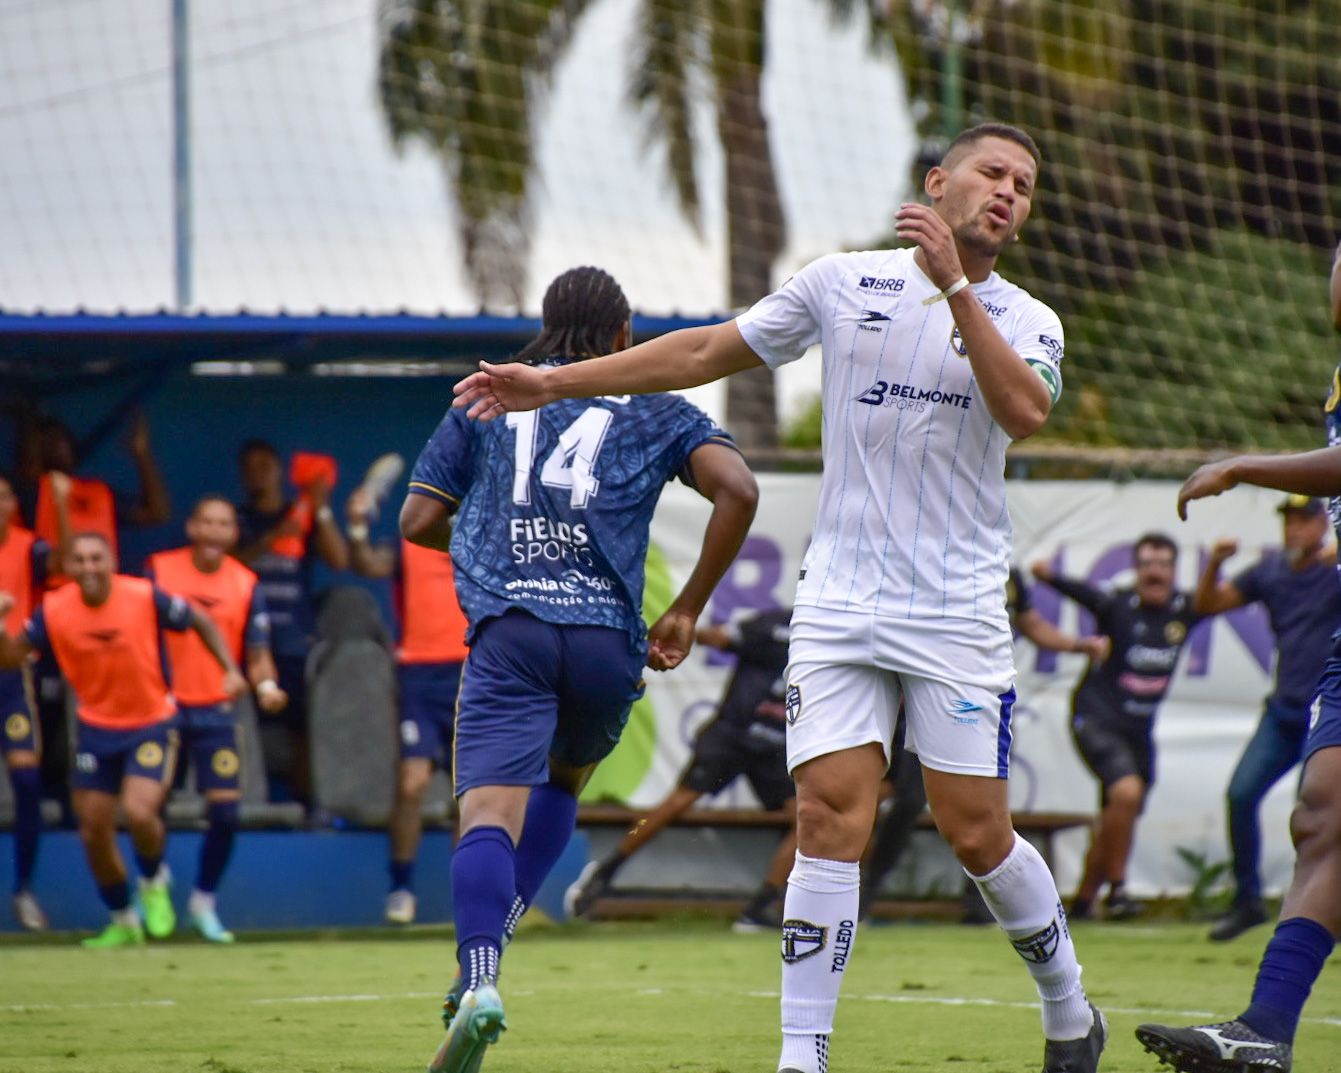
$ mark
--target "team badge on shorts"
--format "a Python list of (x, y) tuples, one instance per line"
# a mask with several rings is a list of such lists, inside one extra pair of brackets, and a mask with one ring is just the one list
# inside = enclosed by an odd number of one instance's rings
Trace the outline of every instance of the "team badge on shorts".
[(781, 954), (784, 962), (790, 964), (799, 962), (820, 952), (826, 945), (827, 929), (807, 921), (796, 919), (784, 920), (782, 927)]
[(1186, 636), (1187, 632), (1186, 626), (1180, 622), (1175, 621), (1167, 623), (1164, 629), (1164, 634), (1166, 642), (1171, 645), (1181, 643)]
[(140, 744), (136, 750), (135, 755), (136, 762), (144, 768), (153, 768), (161, 765), (164, 760), (164, 753), (162, 747), (157, 742), (147, 741)]
[(785, 712), (787, 723), (791, 725), (795, 725), (800, 715), (802, 704), (801, 692), (799, 686), (792, 684), (787, 685), (785, 695)]
[(215, 751), (211, 759), (211, 766), (215, 775), (226, 778), (237, 774), (240, 764), (238, 755), (233, 749), (220, 749)]
[(5, 734), (12, 741), (19, 741), (27, 737), (31, 731), (31, 723), (27, 715), (17, 712), (10, 715), (5, 722)]

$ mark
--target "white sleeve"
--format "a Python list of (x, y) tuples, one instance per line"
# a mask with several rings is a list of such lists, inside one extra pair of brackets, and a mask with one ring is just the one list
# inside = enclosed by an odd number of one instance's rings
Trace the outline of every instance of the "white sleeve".
[(762, 299), (736, 319), (736, 324), (747, 344), (770, 368), (776, 368), (800, 358), (821, 339), (822, 305), (835, 277), (836, 263), (842, 255), (830, 255), (812, 262), (794, 275), (776, 291)]
[(1011, 343), (1014, 349), (1043, 380), (1049, 389), (1054, 405), (1060, 397), (1062, 390), (1062, 375), (1061, 366), (1064, 355), (1064, 335), (1060, 320), (1054, 311), (1046, 305), (1035, 300), (1021, 315), (1013, 333)]

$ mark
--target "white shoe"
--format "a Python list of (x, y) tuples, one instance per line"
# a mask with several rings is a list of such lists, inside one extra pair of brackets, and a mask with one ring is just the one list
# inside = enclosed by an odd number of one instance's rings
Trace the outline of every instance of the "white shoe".
[(390, 892), (386, 900), (384, 915), (386, 922), (397, 925), (408, 925), (414, 922), (416, 914), (416, 897), (411, 891), (401, 889)]
[(12, 905), (13, 913), (16, 920), (25, 930), (37, 932), (47, 930), (49, 926), (49, 921), (44, 911), (30, 890), (24, 889), (13, 896)]

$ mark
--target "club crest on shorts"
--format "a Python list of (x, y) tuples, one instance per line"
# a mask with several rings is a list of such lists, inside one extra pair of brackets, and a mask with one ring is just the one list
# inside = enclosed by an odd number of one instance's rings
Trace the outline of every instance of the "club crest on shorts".
[(794, 684), (787, 684), (784, 701), (786, 720), (789, 725), (795, 725), (800, 715), (802, 704), (801, 692), (799, 686)]
[(237, 774), (240, 764), (238, 755), (233, 749), (218, 749), (213, 755), (211, 765), (214, 774), (221, 777), (231, 777)]
[(1044, 929), (1036, 933), (1012, 941), (1012, 945), (1024, 960), (1037, 964), (1042, 964), (1051, 960), (1056, 953), (1059, 943), (1059, 931), (1056, 919)]
[(820, 952), (826, 946), (827, 928), (797, 918), (783, 921), (781, 947), (782, 960), (790, 965), (799, 962)]
[(164, 751), (157, 742), (147, 741), (139, 745), (135, 753), (136, 762), (142, 766), (148, 768), (156, 767), (163, 763), (164, 757)]
[(31, 723), (28, 717), (23, 713), (16, 712), (10, 715), (5, 723), (5, 732), (10, 741), (18, 741), (27, 737), (31, 730)]

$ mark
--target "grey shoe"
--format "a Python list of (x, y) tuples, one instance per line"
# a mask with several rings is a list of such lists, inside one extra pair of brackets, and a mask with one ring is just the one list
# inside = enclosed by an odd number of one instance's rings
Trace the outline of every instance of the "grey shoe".
[(1091, 1003), (1090, 1007), (1093, 1017), (1091, 1029), (1085, 1037), (1067, 1041), (1045, 1040), (1043, 1073), (1097, 1073), (1100, 1058), (1108, 1037), (1108, 1024), (1103, 1014)]
[(1181, 1073), (1290, 1073), (1292, 1066), (1292, 1048), (1290, 1044), (1268, 1039), (1238, 1020), (1215, 1024), (1182, 1028), (1145, 1023), (1136, 1029), (1136, 1036), (1145, 1049)]
[(1267, 922), (1268, 916), (1265, 906), (1259, 898), (1234, 904), (1223, 917), (1216, 921), (1209, 934), (1209, 940), (1218, 942), (1230, 941), (1252, 928)]

